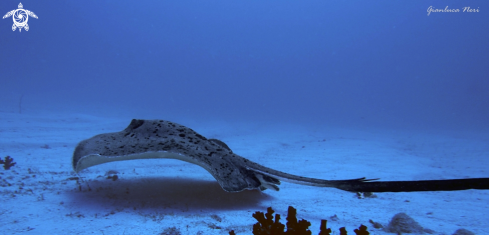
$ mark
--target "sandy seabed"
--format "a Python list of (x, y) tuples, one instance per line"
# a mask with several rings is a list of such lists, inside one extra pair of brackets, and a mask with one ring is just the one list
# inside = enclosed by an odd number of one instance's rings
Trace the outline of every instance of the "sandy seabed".
[[(278, 192), (269, 190), (226, 193), (207, 171), (195, 165), (175, 160), (140, 160), (110, 163), (89, 168), (76, 175), (72, 170), (71, 157), (77, 143), (100, 133), (121, 131), (129, 124), (130, 119), (113, 119), (81, 115), (36, 115), (0, 113), (0, 157), (11, 156), (17, 164), (9, 170), (0, 169), (0, 227), (3, 234), (170, 234), (168, 228), (172, 227), (184, 234), (228, 234), (231, 229), (238, 234), (251, 234), (252, 225), (256, 222), (251, 215), (255, 211), (264, 211), (271, 206), (285, 220), (289, 204), (297, 209), (298, 218), (310, 221), (312, 234), (318, 234), (320, 219), (326, 219), (336, 235), (339, 228), (345, 226), (350, 234), (362, 224), (367, 226), (371, 234), (390, 234), (371, 226), (369, 219), (386, 225), (395, 213), (404, 212), (416, 220), (422, 226), (441, 234), (452, 235), (458, 228), (465, 228), (477, 234), (489, 234), (489, 190), (471, 190), (444, 192), (379, 193), (373, 198), (359, 199), (355, 194), (331, 188), (321, 188), (292, 184), (283, 182)], [(217, 138), (227, 143), (235, 153), (268, 167), (297, 175), (326, 179), (377, 178), (384, 180), (409, 180), (489, 177), (489, 134), (466, 132), (424, 132), (371, 129), (363, 130), (334, 127), (314, 128), (291, 124), (213, 122), (205, 123), (194, 120), (170, 120), (189, 127), (209, 138)]]

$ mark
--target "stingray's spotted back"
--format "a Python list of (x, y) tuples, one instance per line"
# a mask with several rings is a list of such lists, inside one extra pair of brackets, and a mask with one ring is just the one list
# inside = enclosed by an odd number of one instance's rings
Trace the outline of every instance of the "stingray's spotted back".
[(215, 151), (223, 151), (223, 149), (209, 141), (204, 137), (191, 129), (186, 127), (169, 121), (161, 120), (139, 120), (133, 119), (127, 128), (120, 132), (104, 134), (98, 135), (88, 140), (81, 142), (77, 147), (75, 151), (74, 164), (82, 157), (95, 151), (101, 155), (112, 157), (151, 151), (189, 150), (188, 148), (195, 147), (191, 149), (199, 152), (199, 146), (215, 148)]
[[(110, 133), (98, 135), (79, 143), (75, 150), (73, 157), (73, 167), (77, 172), (88, 167), (99, 164), (112, 161), (151, 158), (174, 158), (186, 161), (201, 166), (211, 173), (218, 181), (224, 190), (232, 192), (241, 191), (245, 189), (257, 189), (262, 185), (260, 181), (253, 172), (242, 165), (242, 161), (247, 162), (248, 160), (234, 154), (226, 144), (218, 140), (208, 139), (189, 128), (179, 124), (163, 120), (138, 120), (134, 119), (127, 128), (120, 132)], [(271, 181), (278, 183), (277, 179)]]

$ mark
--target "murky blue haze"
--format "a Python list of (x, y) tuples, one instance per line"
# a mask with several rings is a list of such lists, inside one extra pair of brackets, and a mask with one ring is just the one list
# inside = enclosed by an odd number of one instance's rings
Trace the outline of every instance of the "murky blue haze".
[[(24, 8), (33, 11), (40, 19), (29, 18), (29, 31), (11, 31), (12, 18), (0, 20), (0, 72), (1, 112), (17, 112), (17, 102), (22, 95), (22, 113), (32, 113), (44, 110), (133, 117), (174, 118), (178, 117), (237, 120), (261, 120), (407, 128), (458, 128), (483, 129), (489, 127), (489, 29), (489, 2), (485, 1), (265, 1), (110, 1), (106, 0), (70, 1), (32, 0), (22, 2)], [(427, 13), (428, 7), (443, 8), (470, 7), (481, 11), (474, 13)], [(18, 0), (1, 0), (0, 10), (4, 13), (17, 8)]]

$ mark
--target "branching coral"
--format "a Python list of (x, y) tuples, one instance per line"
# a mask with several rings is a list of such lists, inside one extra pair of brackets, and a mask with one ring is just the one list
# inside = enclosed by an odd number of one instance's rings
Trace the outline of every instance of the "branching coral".
[[(253, 234), (256, 235), (310, 235), (313, 233), (307, 228), (311, 225), (309, 221), (303, 219), (298, 221), (296, 216), (297, 212), (296, 209), (289, 205), (286, 225), (287, 229), (284, 233), (285, 226), (280, 221), (280, 215), (275, 213), (275, 219), (273, 215), (274, 211), (271, 207), (267, 208), (267, 214), (257, 211), (252, 215), (258, 222), (253, 225)], [(321, 220), (321, 223), (319, 235), (330, 235), (332, 231), (328, 228), (326, 228), (327, 220)], [(366, 226), (362, 225), (359, 228), (354, 230), (356, 235), (369, 235), (369, 233)], [(346, 229), (343, 226), (340, 230), (340, 235), (347, 235)], [(235, 235), (235, 233), (232, 229), (229, 233), (231, 235)]]
[(0, 159), (0, 164), (3, 164), (3, 168), (6, 170), (8, 170), (17, 163), (15, 162), (13, 162), (13, 158), (9, 157), (11, 156), (7, 156), (6, 155), (5, 160)]
[[(310, 235), (313, 233), (307, 228), (311, 225), (309, 221), (305, 220), (297, 221), (296, 213), (296, 209), (290, 206), (289, 205), (286, 225), (287, 231), (284, 231), (285, 227), (280, 221), (280, 215), (278, 214), (273, 215), (274, 211), (271, 207), (267, 208), (267, 213), (263, 213), (258, 211), (252, 215), (258, 222), (253, 225), (253, 235)], [(386, 232), (400, 234), (408, 233), (425, 234), (433, 234), (435, 231), (421, 227), (416, 221), (404, 213), (397, 213), (392, 219), (386, 228), (382, 224), (369, 220), (375, 228), (382, 229)], [(327, 228), (327, 220), (321, 220), (320, 231), (318, 235), (329, 235), (334, 234), (330, 228)], [(355, 235), (370, 235), (366, 226), (362, 225), (358, 229), (354, 229)], [(452, 235), (474, 235), (474, 233), (465, 229), (459, 229)], [(346, 227), (341, 227), (339, 230), (339, 235), (347, 235)], [(236, 233), (232, 230), (228, 233), (231, 235), (236, 235)]]

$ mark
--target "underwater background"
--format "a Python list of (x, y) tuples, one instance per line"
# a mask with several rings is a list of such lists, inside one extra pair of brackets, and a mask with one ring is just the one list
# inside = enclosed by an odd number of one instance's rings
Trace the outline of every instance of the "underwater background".
[[(370, 197), (334, 189), (283, 183), (279, 192), (250, 190), (237, 193), (225, 192), (211, 175), (201, 167), (183, 161), (152, 159), (109, 163), (88, 168), (76, 174), (72, 167), (73, 151), (79, 142), (98, 134), (124, 130), (133, 118), (169, 120), (186, 126), (206, 137), (222, 140), (237, 154), (270, 168), (297, 175), (322, 179), (379, 178), (384, 181), (489, 178), (489, 1), (409, 1), (405, 0), (349, 1), (268, 1), (178, 0), (174, 1), (48, 0), (22, 0), (23, 7), (39, 17), (28, 16), (29, 30), (12, 30), (13, 16), (0, 19), (0, 161), (16, 161), (8, 170), (4, 162), (0, 170), (0, 228), (1, 234), (226, 234), (251, 234), (254, 212), (271, 207), (285, 220), (288, 206), (297, 208), (297, 218), (310, 221), (313, 234), (318, 234), (320, 219), (327, 219), (335, 234), (344, 225), (350, 233), (361, 224), (366, 225), (372, 235), (394, 234), (382, 228), (374, 228), (372, 221), (387, 225), (396, 213), (406, 213), (435, 235), (452, 235), (458, 229), (467, 229), (477, 234), (489, 234), (487, 217), (489, 194), (487, 190), (424, 192), (377, 193)], [(0, 16), (19, 8), (19, 0), (0, 0)]]
[[(480, 129), (489, 127), (489, 53), (487, 24), (489, 17), (485, 10), (489, 3), (482, 1), (305, 1), (47, 1), (23, 1), (24, 9), (33, 11), (40, 19), (29, 18), (30, 31), (11, 32), (12, 18), (1, 20), (0, 37), (1, 111), (18, 111), (18, 99), (22, 95), (23, 112), (46, 110), (134, 116), (167, 117), (181, 116), (206, 119), (272, 120), (276, 122), (305, 122), (313, 124), (331, 123), (340, 125), (383, 126), (401, 128), (465, 128)], [(448, 5), (449, 9), (469, 7), (481, 12), (426, 13), (429, 6), (443, 10)], [(6, 12), (17, 8), (18, 1), (2, 0), (0, 9)]]

